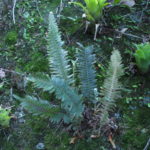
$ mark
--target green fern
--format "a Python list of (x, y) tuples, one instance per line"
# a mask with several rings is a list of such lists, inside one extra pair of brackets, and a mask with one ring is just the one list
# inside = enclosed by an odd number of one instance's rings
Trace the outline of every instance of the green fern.
[[(15, 96), (15, 98), (21, 100), (21, 105), (25, 108), (30, 112), (34, 114), (38, 114), (43, 115), (50, 116), (52, 121), (58, 122), (63, 119), (64, 122), (70, 122), (75, 120), (73, 119), (79, 119), (82, 115), (84, 108), (82, 98), (89, 100), (94, 100), (94, 90), (96, 87), (96, 78), (95, 80), (96, 74), (94, 69), (95, 55), (91, 53), (93, 53), (93, 47), (87, 47), (79, 53), (78, 61), (78, 65), (79, 73), (81, 84), (81, 90), (83, 97), (80, 96), (75, 88), (71, 86), (73, 82), (72, 75), (69, 75), (71, 68), (69, 64), (68, 66), (67, 52), (63, 50), (62, 45), (61, 37), (53, 14), (51, 12), (49, 15), (48, 48), (48, 58), (50, 67), (52, 71), (52, 76), (47, 75), (43, 74), (38, 74), (34, 76), (29, 76), (27, 79), (32, 82), (33, 82), (34, 86), (50, 93), (55, 93), (56, 101), (61, 101), (59, 106), (52, 105), (47, 101), (33, 97), (29, 96), (22, 98)], [(100, 120), (101, 122), (100, 129), (104, 125), (109, 121), (109, 111), (114, 107), (115, 101), (120, 95), (120, 88), (121, 86), (118, 80), (119, 80), (123, 73), (123, 67), (121, 63), (121, 57), (119, 52), (116, 49), (112, 54), (111, 59), (107, 73), (107, 77), (104, 82), (103, 90), (101, 92), (103, 96), (102, 101), (102, 108), (100, 108), (101, 112)]]
[(42, 91), (52, 91), (53, 89), (51, 81), (51, 78), (49, 77), (50, 76), (45, 74), (39, 73), (33, 76), (29, 76), (28, 75), (27, 80), (33, 82), (35, 87), (42, 89), (44, 90)]
[[(62, 43), (60, 35), (53, 13), (49, 13), (49, 20), (48, 41), (48, 58), (52, 71), (52, 75), (51, 79), (48, 75), (42, 74), (37, 74), (34, 76), (30, 76), (26, 79), (29, 79), (27, 80), (33, 82), (34, 86), (38, 88), (43, 89), (43, 91), (47, 91), (51, 93), (55, 93), (57, 99), (62, 101), (61, 102), (61, 106), (60, 107), (63, 112), (62, 114), (62, 111), (60, 116), (58, 113), (56, 117), (61, 118), (66, 118), (69, 116), (72, 121), (75, 118), (81, 117), (84, 107), (81, 100), (81, 97), (74, 88), (73, 89), (70, 85), (73, 81), (71, 75), (69, 75), (70, 70), (70, 66), (68, 65), (67, 52), (62, 49)], [(38, 113), (42, 113), (44, 110), (44, 106), (47, 111), (51, 108), (46, 101), (42, 101), (42, 100), (37, 101), (36, 98), (35, 98), (28, 96), (23, 99), (19, 99), (22, 100), (22, 104), (25, 108), (31, 112)], [(55, 116), (51, 119), (54, 120)]]
[(71, 123), (72, 122), (72, 118), (74, 118), (68, 114), (64, 112), (65, 113), (61, 112), (63, 113), (58, 113), (54, 116), (50, 118), (51, 122), (56, 123), (58, 123), (63, 120), (64, 123)]
[(52, 12), (50, 12), (49, 16), (49, 20), (48, 37), (48, 51), (47, 49), (48, 55), (49, 58), (48, 58), (51, 70), (52, 70), (52, 75), (59, 77), (69, 82), (67, 83), (71, 83), (73, 82), (72, 75), (69, 75), (69, 73), (71, 69), (70, 65), (68, 64), (67, 53), (68, 52), (64, 51), (62, 47), (63, 43), (61, 39), (61, 38), (54, 16)]
[(94, 90), (96, 87), (96, 76), (93, 64), (95, 61), (95, 55), (91, 53), (93, 53), (93, 47), (91, 46), (87, 47), (85, 49), (80, 52), (78, 59), (78, 68), (80, 77), (81, 85), (81, 90), (84, 98), (88, 100), (93, 100), (94, 98)]
[(72, 118), (76, 117), (80, 117), (83, 111), (83, 104), (82, 106), (81, 96), (78, 95), (74, 88), (70, 87), (67, 82), (63, 79), (58, 78), (53, 76), (51, 79), (47, 76), (41, 75), (41, 77), (40, 75), (33, 77), (27, 78), (34, 83), (35, 87), (40, 88), (41, 88), (45, 91), (49, 91), (50, 93), (55, 92), (56, 96), (56, 98), (61, 100), (62, 102), (60, 107), (66, 111), (66, 113), (71, 114), (69, 115), (73, 117)]
[(52, 83), (55, 90), (56, 96), (59, 100), (60, 98), (62, 102), (61, 105), (61, 107), (65, 109), (72, 117), (81, 117), (84, 107), (82, 103), (81, 96), (77, 94), (77, 93), (74, 88), (70, 87), (65, 80), (55, 77), (52, 78)]
[(119, 51), (115, 50), (112, 53), (110, 62), (109, 67), (107, 72), (107, 76), (104, 82), (103, 89), (101, 92), (103, 96), (102, 102), (101, 115), (101, 120), (100, 125), (102, 126), (106, 124), (109, 120), (109, 116), (108, 113), (113, 109), (115, 104), (115, 100), (119, 98), (120, 96), (121, 85), (119, 81), (120, 77), (123, 75), (123, 71), (124, 72), (122, 63), (121, 58)]
[(21, 105), (27, 110), (31, 113), (33, 113), (35, 115), (41, 115), (51, 117), (55, 115), (59, 112), (60, 112), (60, 108), (57, 106), (51, 104), (47, 101), (45, 100), (37, 99), (37, 98), (32, 96), (32, 97), (28, 95), (23, 98), (22, 98), (18, 96), (14, 95), (14, 96), (17, 100), (21, 101)]

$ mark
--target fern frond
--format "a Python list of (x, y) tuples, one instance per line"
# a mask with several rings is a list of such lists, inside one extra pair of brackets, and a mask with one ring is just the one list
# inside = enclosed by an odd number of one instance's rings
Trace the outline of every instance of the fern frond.
[(37, 88), (43, 89), (43, 91), (51, 91), (53, 87), (52, 88), (51, 80), (49, 76), (45, 74), (37, 74), (33, 76), (29, 76), (27, 79), (29, 81), (33, 82), (34, 86)]
[(28, 95), (23, 98), (20, 97), (15, 95), (14, 97), (18, 100), (21, 101), (21, 105), (28, 111), (31, 113), (32, 113), (36, 115), (41, 115), (51, 117), (55, 115), (59, 112), (60, 112), (60, 108), (55, 106), (55, 105), (50, 104), (48, 101), (40, 99), (35, 98), (37, 97), (32, 97)]
[(28, 81), (29, 80), (32, 81), (37, 88), (41, 88), (45, 91), (49, 91), (50, 93), (55, 92), (56, 96), (56, 98), (61, 100), (62, 101), (61, 106), (61, 108), (65, 110), (69, 115), (70, 113), (72, 117), (77, 117), (81, 116), (81, 115), (83, 111), (83, 107), (81, 99), (81, 96), (78, 95), (74, 88), (73, 88), (69, 86), (67, 81), (66, 80), (55, 77), (52, 77), (52, 79), (49, 78), (49, 76), (43, 75), (37, 75), (33, 77), (29, 77)]
[(63, 120), (63, 122), (68, 124), (69, 123), (72, 121), (72, 115), (71, 118), (68, 114), (64, 113), (57, 113), (55, 116), (50, 118), (51, 122), (56, 123), (58, 123)]
[(83, 111), (83, 107), (81, 99), (81, 96), (78, 95), (74, 88), (70, 87), (67, 82), (63, 79), (58, 78), (53, 76), (51, 80), (48, 76), (41, 75), (39, 76), (29, 77), (29, 80), (33, 82), (36, 88), (41, 88), (45, 91), (49, 91), (50, 93), (55, 92), (57, 99), (60, 99), (62, 101), (61, 105), (62, 109), (66, 110), (66, 112), (70, 113), (73, 117), (77, 117), (81, 116), (81, 115)]
[(67, 55), (67, 51), (63, 51), (65, 50), (62, 48), (63, 43), (61, 39), (61, 36), (59, 32), (58, 27), (56, 23), (56, 21), (52, 12), (50, 12), (49, 16), (49, 20), (48, 37), (48, 49), (47, 47), (48, 56), (50, 67), (54, 76), (59, 77), (67, 81), (69, 82), (67, 83), (72, 83), (73, 81), (74, 80), (70, 78), (73, 76), (69, 75), (69, 73), (71, 69), (70, 64), (69, 66)]
[(80, 52), (78, 59), (78, 65), (79, 75), (81, 83), (81, 90), (84, 98), (85, 98), (89, 100), (93, 100), (94, 98), (94, 90), (96, 87), (96, 75), (93, 63), (95, 62), (95, 55), (91, 53), (93, 53), (93, 47), (91, 46), (88, 47), (85, 48), (85, 49)]
[(107, 72), (107, 76), (104, 82), (103, 90), (101, 92), (104, 97), (102, 102), (101, 117), (101, 126), (102, 126), (107, 123), (108, 119), (109, 120), (108, 116), (108, 112), (113, 108), (115, 104), (115, 100), (119, 98), (120, 97), (120, 93), (121, 85), (119, 81), (120, 77), (122, 76), (124, 72), (122, 63), (121, 58), (121, 56), (118, 50), (114, 50), (112, 53), (110, 62), (109, 67)]
[(76, 117), (80, 117), (82, 114), (84, 107), (82, 103), (81, 96), (77, 94), (77, 93), (74, 88), (70, 87), (66, 81), (62, 79), (55, 77), (53, 77), (52, 80), (52, 84), (54, 88), (56, 96), (59, 100), (60, 98), (62, 102), (61, 105), (61, 107), (65, 109), (67, 113), (69, 113), (72, 118)]

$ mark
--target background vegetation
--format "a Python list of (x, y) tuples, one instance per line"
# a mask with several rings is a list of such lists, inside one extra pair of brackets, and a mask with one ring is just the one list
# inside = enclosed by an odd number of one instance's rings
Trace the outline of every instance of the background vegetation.
[[(34, 150), (38, 149), (49, 150), (53, 149), (58, 150), (110, 150), (115, 148), (119, 150), (140, 150), (145, 148), (150, 136), (150, 82), (150, 63), (149, 59), (150, 53), (144, 54), (145, 44), (149, 45), (150, 37), (150, 32), (149, 28), (150, 20), (150, 4), (149, 0), (142, 0), (134, 1), (130, 0), (130, 4), (118, 1), (113, 2), (110, 0), (111, 4), (105, 5), (101, 14), (96, 15), (95, 19), (92, 12), (92, 20), (88, 19), (91, 17), (84, 18), (83, 12), (88, 16), (90, 11), (86, 11), (77, 5), (69, 4), (67, 0), (22, 0), (18, 1), (2, 0), (0, 3), (0, 106), (0, 150)], [(112, 53), (113, 49), (117, 49), (121, 54), (125, 72), (121, 79), (123, 87), (121, 97), (116, 100), (116, 106), (110, 113), (110, 117), (113, 121), (116, 128), (111, 128), (103, 127), (102, 130), (107, 132), (102, 136), (99, 137), (91, 128), (86, 129), (86, 121), (81, 126), (75, 122), (69, 124), (61, 122), (57, 123), (51, 122), (48, 116), (34, 115), (21, 106), (19, 101), (15, 99), (13, 95), (18, 95), (21, 97), (28, 95), (49, 100), (54, 100), (54, 94), (50, 94), (39, 89), (35, 89), (32, 83), (27, 83), (26, 77), (30, 74), (35, 74), (39, 72), (46, 74), (52, 74), (49, 70), (49, 64), (47, 56), (47, 48), (48, 24), (49, 26), (48, 16), (50, 11), (53, 12), (60, 30), (62, 39), (64, 42), (63, 48), (67, 51), (68, 55), (69, 63), (72, 69), (73, 76), (76, 80), (75, 85), (79, 85), (80, 81), (77, 75), (77, 54), (84, 49), (83, 47), (91, 46), (95, 55), (95, 60), (93, 65), (96, 69), (96, 78), (98, 90), (101, 94), (103, 82), (107, 75), (110, 57)], [(73, 2), (79, 2), (88, 9), (83, 0)], [(89, 102), (86, 106), (92, 106), (95, 104)], [(80, 129), (83, 133), (76, 133)], [(147, 46), (147, 50), (150, 50), (150, 46)], [(141, 49), (140, 45), (144, 45)], [(138, 50), (144, 53), (137, 52)]]

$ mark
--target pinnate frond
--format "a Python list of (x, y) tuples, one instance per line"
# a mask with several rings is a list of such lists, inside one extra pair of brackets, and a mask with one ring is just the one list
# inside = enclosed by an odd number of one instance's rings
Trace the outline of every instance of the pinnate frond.
[(121, 60), (121, 56), (118, 50), (114, 50), (112, 53), (111, 58), (109, 65), (108, 71), (107, 72), (107, 76), (104, 82), (103, 89), (101, 92), (103, 96), (104, 96), (102, 100), (101, 117), (101, 126), (102, 126), (109, 120), (108, 115), (109, 111), (112, 110), (115, 104), (115, 100), (119, 98), (120, 96), (121, 85), (119, 81), (120, 77), (122, 76), (124, 71), (123, 68), (122, 62)]
[(78, 59), (78, 66), (79, 76), (81, 83), (81, 90), (84, 97), (85, 98), (89, 100), (93, 100), (94, 98), (94, 90), (96, 87), (96, 72), (94, 68), (95, 56), (96, 55), (92, 54), (93, 52), (93, 48), (94, 47), (90, 46), (88, 47), (87, 47), (80, 52)]
[(50, 79), (49, 75), (39, 73), (37, 74), (36, 75), (27, 77), (27, 80), (33, 82), (34, 86), (37, 88), (43, 89), (43, 91), (51, 91), (52, 89), (51, 79)]
[(61, 106), (61, 108), (65, 110), (67, 113), (71, 114), (72, 117), (78, 117), (82, 115), (83, 110), (83, 106), (81, 98), (80, 94), (79, 96), (78, 94), (74, 88), (69, 86), (67, 81), (66, 80), (55, 77), (52, 77), (51, 79), (47, 76), (42, 75), (39, 76), (29, 77), (29, 80), (33, 82), (36, 88), (41, 88), (45, 91), (52, 93), (54, 92), (56, 94), (56, 98), (62, 101)]
[(35, 97), (27, 95), (23, 98), (22, 98), (18, 96), (14, 95), (14, 96), (17, 100), (21, 101), (21, 105), (28, 111), (31, 113), (33, 113), (35, 115), (41, 115), (50, 117), (53, 116), (60, 111), (60, 108), (56, 106), (51, 104), (47, 101), (46, 100), (38, 99)]

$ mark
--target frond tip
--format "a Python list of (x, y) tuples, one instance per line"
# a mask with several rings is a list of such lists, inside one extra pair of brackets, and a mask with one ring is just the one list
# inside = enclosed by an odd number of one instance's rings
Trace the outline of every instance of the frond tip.
[(62, 42), (60, 33), (58, 29), (58, 27), (56, 21), (52, 12), (50, 12), (49, 15), (49, 20), (48, 37), (48, 45), (47, 50), (48, 54), (48, 58), (51, 70), (52, 70), (52, 75), (54, 75), (61, 78), (66, 80), (69, 83), (73, 82), (71, 78), (71, 74), (70, 76), (69, 73), (71, 69), (70, 65), (68, 64), (67, 51), (66, 51), (62, 48), (63, 42)]

